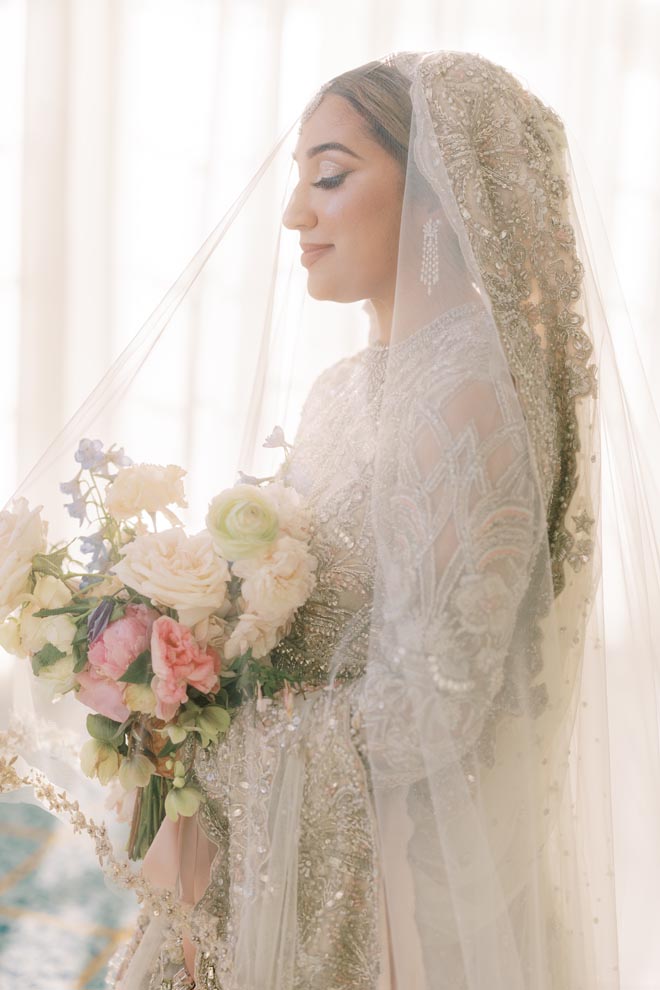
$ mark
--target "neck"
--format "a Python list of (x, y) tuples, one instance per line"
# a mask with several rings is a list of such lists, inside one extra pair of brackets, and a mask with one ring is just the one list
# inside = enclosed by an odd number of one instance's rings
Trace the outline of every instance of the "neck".
[(378, 342), (384, 345), (388, 344), (390, 340), (394, 307), (393, 300), (372, 299), (371, 302), (375, 315), (374, 319), (377, 330), (375, 338)]
[[(406, 305), (409, 301), (405, 283), (400, 286), (400, 297), (402, 302), (397, 308), (397, 338), (404, 337), (409, 333), (431, 321), (440, 314), (448, 309), (471, 302), (474, 303), (480, 300), (480, 293), (475, 284), (470, 282), (470, 287), (451, 293), (443, 292), (441, 306), (435, 292), (428, 295), (420, 292), (418, 287), (414, 288), (415, 295), (409, 307), (409, 318), (407, 322), (403, 315), (407, 312)], [(372, 336), (373, 340), (384, 345), (390, 344), (395, 309), (394, 298), (372, 298), (370, 302), (372, 307), (372, 320), (376, 328)], [(410, 313), (414, 314), (414, 322), (410, 318)]]

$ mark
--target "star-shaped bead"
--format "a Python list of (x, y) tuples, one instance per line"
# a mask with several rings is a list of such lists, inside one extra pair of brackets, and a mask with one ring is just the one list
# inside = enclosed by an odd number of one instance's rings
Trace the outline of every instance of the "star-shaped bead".
[(589, 515), (585, 509), (578, 515), (573, 515), (572, 518), (575, 524), (576, 532), (583, 531), (589, 535), (591, 527), (594, 524), (595, 520), (589, 516)]

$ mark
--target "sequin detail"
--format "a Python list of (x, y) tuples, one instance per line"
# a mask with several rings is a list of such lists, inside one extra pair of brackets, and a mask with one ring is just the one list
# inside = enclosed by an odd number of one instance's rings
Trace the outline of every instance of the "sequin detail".
[(561, 119), (505, 69), (476, 54), (441, 52), (422, 57), (418, 75), (432, 124), (420, 147), (418, 164), (432, 183), (438, 144), (492, 308), (535, 451), (546, 501), (555, 596), (566, 584), (565, 562), (576, 571), (592, 556), (593, 543), (570, 531), (567, 515), (577, 484), (577, 455), (580, 450), (576, 402), (589, 396), (597, 398), (596, 364), (588, 362), (593, 350), (579, 306), (584, 269), (579, 257), (567, 205), (569, 191), (564, 160), (566, 137)]

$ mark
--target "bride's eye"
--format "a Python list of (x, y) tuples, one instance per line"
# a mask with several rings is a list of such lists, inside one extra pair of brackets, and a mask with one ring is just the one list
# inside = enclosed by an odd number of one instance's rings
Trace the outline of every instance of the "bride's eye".
[(348, 174), (348, 172), (343, 173), (335, 176), (322, 178), (311, 184), (315, 187), (326, 189), (334, 188), (340, 185)]

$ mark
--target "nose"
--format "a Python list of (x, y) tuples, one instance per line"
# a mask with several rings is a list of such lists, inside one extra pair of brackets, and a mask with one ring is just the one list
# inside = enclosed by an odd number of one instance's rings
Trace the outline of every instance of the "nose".
[(282, 222), (285, 227), (291, 230), (314, 227), (316, 222), (316, 216), (309, 203), (305, 194), (304, 189), (299, 182), (294, 189), (285, 208), (282, 218)]

